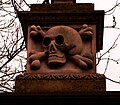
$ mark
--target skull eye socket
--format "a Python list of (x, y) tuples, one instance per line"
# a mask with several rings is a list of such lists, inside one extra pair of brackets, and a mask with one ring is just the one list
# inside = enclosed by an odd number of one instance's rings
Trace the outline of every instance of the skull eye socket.
[(51, 43), (51, 39), (49, 37), (45, 37), (43, 40), (43, 44), (46, 46), (47, 46)]
[(63, 44), (64, 41), (64, 37), (62, 35), (58, 35), (55, 39), (56, 44), (60, 45)]

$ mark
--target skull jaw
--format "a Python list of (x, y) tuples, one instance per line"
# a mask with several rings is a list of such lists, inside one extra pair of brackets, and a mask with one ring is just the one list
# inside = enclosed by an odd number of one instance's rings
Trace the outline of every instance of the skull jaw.
[(54, 68), (59, 67), (60, 67), (64, 65), (66, 63), (66, 59), (64, 55), (63, 57), (51, 56), (53, 57), (49, 57), (48, 60), (48, 66), (52, 67), (52, 68), (56, 67)]

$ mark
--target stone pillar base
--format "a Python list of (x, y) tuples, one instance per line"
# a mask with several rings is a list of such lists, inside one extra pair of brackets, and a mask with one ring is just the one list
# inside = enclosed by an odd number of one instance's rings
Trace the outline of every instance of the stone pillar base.
[(46, 73), (48, 74), (29, 74), (19, 75), (16, 77), (15, 86), (15, 92), (18, 93), (72, 93), (81, 92), (100, 91), (106, 91), (106, 83), (105, 76), (102, 74), (96, 74), (98, 73), (92, 74), (87, 74), (83, 75), (76, 73), (78, 74), (68, 74), (70, 73), (64, 74), (53, 74), (49, 73), (51, 74)]

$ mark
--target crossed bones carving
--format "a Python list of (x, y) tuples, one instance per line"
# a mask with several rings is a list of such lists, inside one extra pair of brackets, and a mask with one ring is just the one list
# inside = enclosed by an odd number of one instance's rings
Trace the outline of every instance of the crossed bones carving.
[(32, 70), (36, 70), (40, 69), (41, 64), (41, 60), (43, 60), (47, 59), (47, 64), (49, 67), (54, 66), (61, 66), (65, 64), (67, 60), (68, 59), (69, 59), (74, 63), (80, 68), (83, 70), (88, 70), (92, 68), (93, 68), (93, 55), (91, 51), (88, 52), (83, 54), (83, 38), (88, 41), (89, 41), (92, 39), (93, 33), (93, 29), (87, 25), (85, 23), (81, 28), (79, 32), (78, 32), (74, 29), (68, 26), (56, 26), (51, 28), (46, 32), (43, 31), (40, 26), (38, 26), (32, 25), (30, 28), (30, 38), (35, 41), (39, 41), (42, 44), (44, 51), (36, 52), (38, 51), (31, 51), (29, 54), (29, 59), (30, 67)]

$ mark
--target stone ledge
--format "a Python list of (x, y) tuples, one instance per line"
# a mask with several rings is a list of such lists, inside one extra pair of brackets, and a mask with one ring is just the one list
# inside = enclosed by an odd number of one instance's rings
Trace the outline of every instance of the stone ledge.
[(93, 79), (93, 80), (97, 79), (95, 80), (100, 79), (104, 79), (105, 77), (105, 75), (104, 74), (100, 74), (96, 73), (86, 74), (72, 73), (42, 73), (36, 74), (38, 73), (34, 74), (30, 73), (26, 73), (22, 75), (19, 75), (15, 78), (18, 80), (22, 79), (22, 80), (26, 79), (24, 80), (70, 80), (68, 79), (73, 80), (71, 79), (76, 80), (76, 79), (80, 80), (78, 79), (83, 80), (88, 80), (91, 79), (89, 80)]
[(37, 74), (35, 75), (31, 74), (26, 74), (24, 75), (20, 75), (16, 77), (15, 86), (15, 92), (18, 93), (41, 93), (39, 94), (46, 93), (74, 93), (88, 91), (86, 92), (92, 91), (96, 92), (96, 91), (100, 92), (101, 91), (106, 91), (106, 83), (105, 76), (102, 74), (90, 74), (86, 75), (74, 74)]
[(63, 104), (68, 105), (68, 104), (75, 105), (80, 105), (84, 104), (95, 105), (108, 105), (110, 104), (115, 105), (119, 105), (120, 103), (120, 92), (118, 91), (112, 91), (114, 92), (108, 91), (110, 92), (82, 92), (74, 94), (38, 94), (40, 93), (36, 94), (28, 94), (24, 93), (26, 94), (20, 93), (22, 94), (10, 93), (6, 93), (0, 94), (0, 100), (1, 105), (27, 105), (31, 104), (36, 105), (65, 105)]
[(57, 12), (62, 13), (68, 13), (66, 12), (70, 13), (68, 12), (81, 13), (79, 12), (83, 13), (86, 12), (86, 13), (95, 11), (94, 10), (94, 4), (90, 3), (70, 3), (68, 4), (45, 4), (47, 5), (39, 4), (32, 4), (31, 7), (31, 11), (33, 12), (48, 13), (48, 10), (50, 12), (59, 13)]

